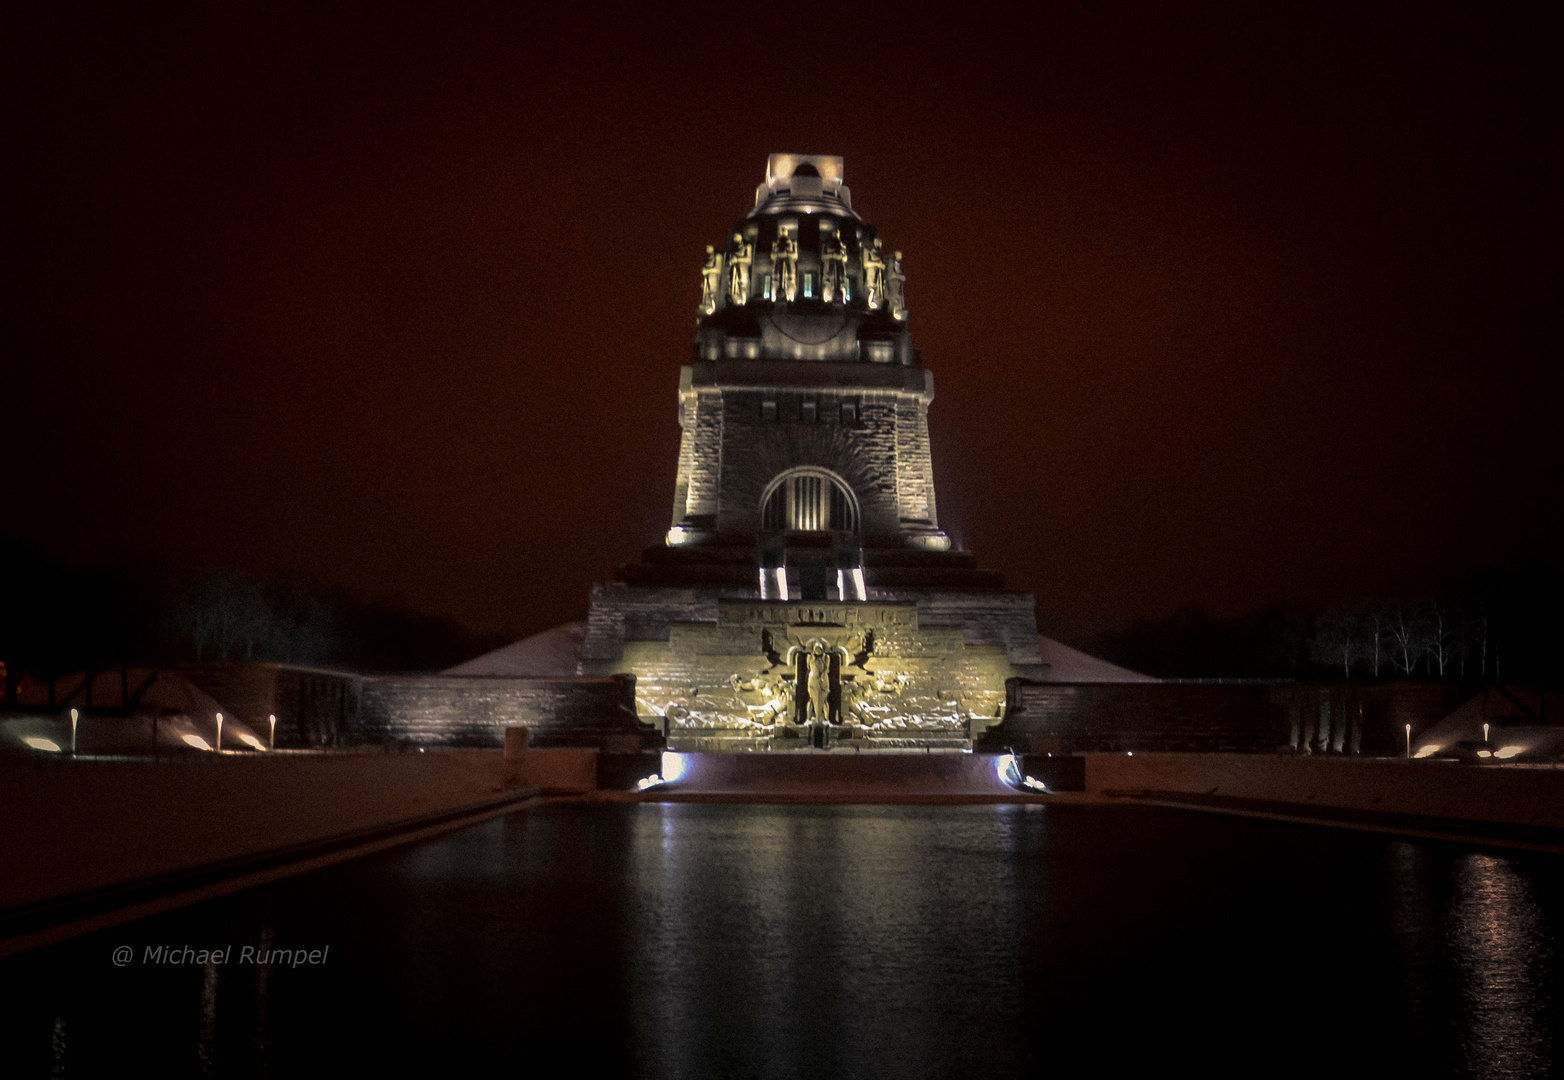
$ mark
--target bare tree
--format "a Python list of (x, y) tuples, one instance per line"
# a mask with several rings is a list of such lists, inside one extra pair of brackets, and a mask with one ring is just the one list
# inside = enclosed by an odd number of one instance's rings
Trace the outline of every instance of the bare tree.
[(1385, 661), (1385, 654), (1387, 618), (1385, 610), (1377, 605), (1371, 609), (1365, 620), (1365, 628), (1367, 632), (1366, 655), (1370, 663), (1372, 675), (1376, 679), (1380, 677), (1382, 665)]
[(187, 595), (181, 620), (186, 635), (194, 647), (197, 659), (255, 659), (258, 649), (264, 652), (274, 632), (272, 610), (263, 594), (253, 583), (243, 578), (211, 574), (197, 582)]
[(1429, 604), (1422, 620), (1424, 628), (1424, 652), (1429, 660), (1431, 668), (1436, 668), (1439, 676), (1443, 677), (1456, 649), (1462, 638), (1460, 613), (1458, 608), (1435, 601)]
[(1347, 612), (1337, 611), (1321, 617), (1316, 624), (1316, 632), (1309, 642), (1310, 658), (1319, 664), (1340, 665), (1344, 678), (1350, 678), (1353, 665), (1365, 657), (1368, 631), (1359, 617)]
[(1424, 656), (1427, 631), (1416, 609), (1409, 614), (1405, 606), (1398, 605), (1386, 617), (1386, 632), (1391, 662), (1403, 675), (1410, 675), (1418, 662)]

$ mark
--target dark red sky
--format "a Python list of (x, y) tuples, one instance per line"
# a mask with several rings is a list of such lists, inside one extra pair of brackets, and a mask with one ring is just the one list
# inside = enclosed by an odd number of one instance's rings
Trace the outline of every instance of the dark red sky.
[(931, 415), (942, 519), (963, 544), (1038, 597), (1042, 628), (1071, 639), (1200, 600), (1226, 615), (1276, 601), (1440, 589), (1480, 566), (1559, 556), (1559, 36), (1528, 13), (1406, 7), (1205, 12), (1073, 4), (1020, 16), (787, 5), (762, 22), (727, 16), (742, 5), (626, 15), (598, 6), (576, 22), (498, 6), (285, 10), (275, 5), (117, 11), (50, 6), (46, 22), (6, 27), (6, 218), (12, 276), (3, 399), (7, 531), (62, 559), (142, 558), (318, 578), (487, 628), (529, 631), (584, 614), (588, 588), (666, 529), (675, 469), (677, 368), (689, 356), (703, 249), (749, 208), (769, 151), (842, 153), (856, 206), (906, 258), (913, 331), (939, 390)]

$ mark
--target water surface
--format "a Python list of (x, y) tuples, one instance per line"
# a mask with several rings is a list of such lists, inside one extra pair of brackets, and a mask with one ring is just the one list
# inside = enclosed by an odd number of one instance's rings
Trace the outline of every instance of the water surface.
[[(315, 1074), (546, 1075), (602, 1072), (661, 1077), (1061, 1076), (1175, 1068), (1211, 1075), (1549, 1076), (1561, 1045), (1559, 955), (1564, 861), (1193, 812), (1125, 807), (884, 807), (553, 804), (516, 813), (412, 848), (388, 852), (0, 963), (7, 1075), (293, 1076)], [(331, 950), (313, 964), (245, 962), (244, 947)], [(157, 945), (229, 948), (222, 961), (156, 962)], [(116, 967), (112, 950), (125, 946), (134, 959)]]

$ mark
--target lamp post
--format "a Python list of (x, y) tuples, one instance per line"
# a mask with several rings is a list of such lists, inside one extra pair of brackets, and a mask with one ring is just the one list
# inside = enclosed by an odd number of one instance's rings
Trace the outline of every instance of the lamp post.
[(1412, 725), (1408, 722), (1405, 726), (1406, 740), (1406, 755), (1409, 760), (1411, 756), (1411, 741)]
[(222, 745), (222, 731), (223, 717), (221, 712), (215, 713), (216, 725), (216, 752), (221, 753)]
[(275, 714), (269, 714), (269, 723), (270, 729), (268, 750), (275, 750), (275, 738), (276, 718)]
[(1489, 742), (1490, 723), (1484, 722), (1482, 726), (1483, 727), (1484, 743), (1486, 746)]
[(73, 708), (70, 710), (71, 730), (71, 753), (76, 755), (77, 749), (78, 709)]

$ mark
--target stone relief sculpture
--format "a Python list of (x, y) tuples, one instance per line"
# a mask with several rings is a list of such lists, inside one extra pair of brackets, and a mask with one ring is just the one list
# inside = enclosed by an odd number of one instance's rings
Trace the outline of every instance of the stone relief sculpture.
[(785, 724), (790, 722), (794, 699), (794, 685), (791, 679), (763, 673), (747, 680), (734, 673), (729, 680), (738, 706), (746, 712), (755, 724), (769, 727), (780, 723)]
[(889, 709), (888, 704), (871, 704), (875, 697), (893, 698), (901, 695), (907, 683), (905, 676), (874, 672), (867, 672), (844, 684), (843, 692), (844, 704), (844, 716), (850, 716), (853, 722), (869, 727), (874, 727), (880, 724)]
[(783, 228), (772, 247), (772, 299), (776, 302), (791, 302), (795, 300), (797, 288), (798, 243), (794, 235)]
[(713, 314), (717, 309), (721, 286), (724, 255), (715, 251), (714, 246), (706, 245), (706, 259), (701, 270), (702, 286), (702, 294), (700, 310), (707, 315)]
[(865, 299), (870, 310), (877, 310), (883, 301), (885, 286), (884, 282), (885, 262), (880, 249), (880, 240), (876, 237), (871, 247), (864, 247), (861, 252), (861, 261)]
[(729, 260), (729, 290), (731, 302), (736, 305), (746, 304), (749, 296), (751, 267), (753, 259), (753, 245), (747, 242), (741, 233), (735, 233), (733, 239), (734, 251)]
[(905, 321), (907, 317), (904, 290), (905, 277), (902, 267), (902, 253), (896, 250), (889, 262), (886, 277), (886, 299), (893, 318), (899, 321)]
[(821, 299), (828, 303), (846, 299), (844, 288), (846, 273), (847, 252), (845, 242), (836, 231), (827, 232), (822, 231), (821, 238), (822, 284)]

